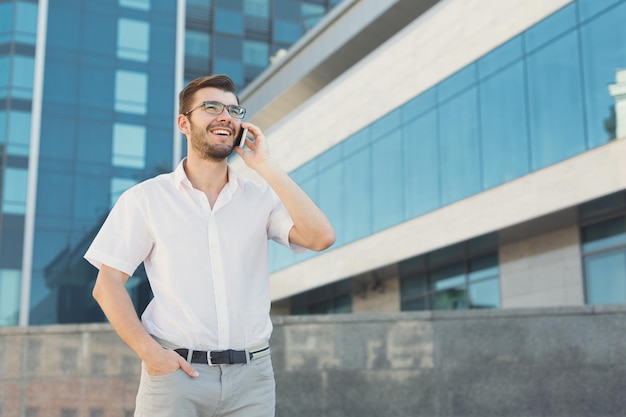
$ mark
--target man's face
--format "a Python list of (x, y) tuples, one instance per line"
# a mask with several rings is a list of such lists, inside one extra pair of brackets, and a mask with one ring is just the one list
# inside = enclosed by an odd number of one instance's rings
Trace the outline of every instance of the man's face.
[[(190, 143), (190, 152), (196, 153), (200, 158), (217, 161), (222, 160), (230, 155), (234, 148), (234, 143), (237, 133), (239, 132), (241, 120), (231, 117), (226, 108), (219, 114), (212, 114), (205, 112), (204, 108), (200, 107), (188, 115), (190, 131), (189, 139)], [(228, 105), (238, 105), (237, 100), (234, 94), (213, 88), (205, 88), (196, 92), (192, 108), (206, 101), (213, 101)]]

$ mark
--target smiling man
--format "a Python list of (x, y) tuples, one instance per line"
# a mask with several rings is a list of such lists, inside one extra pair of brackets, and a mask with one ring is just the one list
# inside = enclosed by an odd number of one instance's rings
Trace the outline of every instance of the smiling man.
[[(193, 80), (180, 93), (177, 126), (187, 139), (188, 155), (173, 172), (144, 181), (125, 192), (116, 203), (84, 257), (100, 270), (92, 293), (118, 334), (142, 360), (142, 372), (134, 415), (140, 417), (273, 416), (275, 407), (275, 384), (268, 341), (271, 334), (268, 250), (268, 240), (272, 239), (296, 251), (327, 249), (334, 242), (335, 232), (325, 215), (270, 156), (266, 139), (258, 127), (242, 121), (247, 111), (239, 105), (233, 81), (223, 74)], [(154, 296), (139, 320), (124, 285), (143, 261)], [(227, 163), (227, 157), (234, 151), (267, 182), (261, 185), (239, 177)], [(245, 141), (246, 147), (235, 146), (236, 135), (246, 127), (254, 138)]]

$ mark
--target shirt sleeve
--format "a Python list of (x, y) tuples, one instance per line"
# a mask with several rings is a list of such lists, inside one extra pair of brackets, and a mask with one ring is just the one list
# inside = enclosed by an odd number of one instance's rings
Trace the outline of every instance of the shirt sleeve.
[(294, 223), (283, 204), (273, 191), (270, 191), (272, 198), (273, 208), (269, 216), (267, 229), (269, 238), (270, 238), (280, 244), (287, 247), (296, 253), (302, 253), (306, 251), (306, 248), (289, 242), (289, 233), (294, 224)]
[(121, 195), (85, 254), (84, 258), (99, 270), (103, 264), (123, 272), (131, 277), (139, 265), (147, 257), (151, 250), (154, 242), (145, 214), (138, 203), (136, 194), (130, 189)]

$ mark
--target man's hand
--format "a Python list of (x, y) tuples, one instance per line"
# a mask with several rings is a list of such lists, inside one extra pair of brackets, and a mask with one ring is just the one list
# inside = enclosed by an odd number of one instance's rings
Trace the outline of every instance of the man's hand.
[(161, 352), (157, 354), (153, 354), (148, 358), (144, 359), (147, 373), (153, 376), (159, 376), (171, 374), (180, 369), (181, 369), (191, 377), (198, 377), (199, 375), (198, 371), (193, 368), (187, 361), (174, 351), (161, 348)]

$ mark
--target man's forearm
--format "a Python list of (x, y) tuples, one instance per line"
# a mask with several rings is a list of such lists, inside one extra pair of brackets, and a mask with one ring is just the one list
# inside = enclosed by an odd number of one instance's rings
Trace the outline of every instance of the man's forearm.
[(276, 162), (269, 160), (257, 172), (264, 178), (276, 193), (285, 206), (294, 223), (290, 236), (290, 241), (313, 250), (324, 250), (333, 244), (335, 240), (335, 232), (327, 217), (311, 199)]
[(143, 360), (153, 351), (161, 346), (150, 336), (143, 326), (135, 310), (131, 299), (125, 287), (125, 283), (128, 277), (124, 274), (118, 271), (103, 265), (99, 273), (93, 292), (93, 296), (99, 304), (111, 324), (122, 340)]

